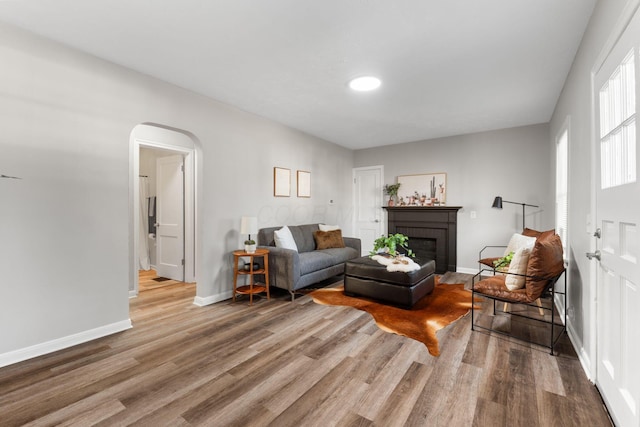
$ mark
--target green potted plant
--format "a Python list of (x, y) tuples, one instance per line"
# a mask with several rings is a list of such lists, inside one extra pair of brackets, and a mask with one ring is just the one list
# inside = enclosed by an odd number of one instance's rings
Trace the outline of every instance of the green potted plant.
[(248, 239), (244, 241), (245, 248), (245, 252), (251, 254), (255, 253), (256, 249), (256, 244), (255, 240), (251, 239)]
[(401, 185), (401, 183), (397, 183), (395, 184), (387, 184), (384, 186), (384, 190), (385, 194), (389, 196), (388, 206), (393, 206), (395, 205), (395, 201), (394, 199), (397, 195), (399, 189)]
[[(394, 234), (390, 234), (387, 236), (382, 236), (374, 241), (374, 247), (370, 254), (371, 256), (381, 254), (386, 254), (392, 257), (398, 257), (402, 255), (412, 257), (416, 257), (412, 250), (408, 248), (407, 244), (409, 239), (408, 236), (399, 233)], [(404, 249), (404, 254), (399, 251)]]

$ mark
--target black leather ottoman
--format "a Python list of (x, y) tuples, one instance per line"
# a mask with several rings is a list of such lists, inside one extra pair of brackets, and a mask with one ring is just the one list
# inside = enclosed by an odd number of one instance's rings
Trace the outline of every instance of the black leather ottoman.
[(433, 290), (435, 277), (435, 260), (413, 260), (421, 266), (419, 270), (408, 273), (400, 272), (388, 272), (384, 266), (368, 257), (362, 257), (346, 262), (345, 266), (344, 289), (345, 294), (349, 296), (361, 296), (371, 298), (386, 303), (409, 309), (417, 302)]

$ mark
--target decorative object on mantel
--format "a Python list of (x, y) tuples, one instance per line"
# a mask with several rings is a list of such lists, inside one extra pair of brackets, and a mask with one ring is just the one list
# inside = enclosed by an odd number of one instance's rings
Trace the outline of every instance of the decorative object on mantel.
[(291, 185), (290, 183), (291, 179), (291, 173), (290, 169), (278, 167), (274, 167), (274, 197), (290, 197)]
[(398, 176), (398, 183), (402, 185), (402, 190), (398, 192), (400, 206), (441, 206), (446, 204), (446, 173), (431, 173), (429, 174), (422, 174)]
[(310, 177), (311, 173), (308, 171), (297, 170), (297, 197), (306, 198), (311, 198), (310, 187)]
[(493, 203), (492, 208), (502, 209), (502, 205), (503, 203), (507, 203), (521, 205), (522, 207), (522, 228), (524, 231), (525, 227), (525, 206), (534, 207), (540, 207), (538, 206), (519, 202), (515, 202), (503, 200), (501, 196), (496, 196), (494, 199)]
[(251, 234), (257, 234), (258, 230), (257, 221), (256, 217), (243, 216), (241, 220), (240, 234), (248, 234), (248, 239), (244, 241), (245, 248), (245, 252), (251, 254), (255, 253), (256, 249), (256, 244), (255, 240), (251, 239)]
[(389, 196), (388, 206), (392, 207), (395, 206), (395, 199), (398, 193), (398, 191), (401, 185), (400, 183), (395, 183), (397, 184), (385, 184), (384, 189), (385, 194)]

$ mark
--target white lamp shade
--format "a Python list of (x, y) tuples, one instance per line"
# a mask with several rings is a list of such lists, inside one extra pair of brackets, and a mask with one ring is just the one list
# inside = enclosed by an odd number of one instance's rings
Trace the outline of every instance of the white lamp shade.
[(251, 234), (255, 234), (258, 232), (257, 217), (243, 216), (241, 220), (240, 233), (249, 235)]

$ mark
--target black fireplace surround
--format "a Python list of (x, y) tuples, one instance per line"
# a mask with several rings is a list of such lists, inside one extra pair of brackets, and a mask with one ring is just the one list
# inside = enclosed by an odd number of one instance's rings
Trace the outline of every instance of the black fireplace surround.
[(433, 259), (436, 263), (435, 273), (442, 274), (448, 271), (455, 272), (457, 267), (457, 212), (462, 206), (437, 206), (435, 207), (385, 207), (388, 213), (388, 234), (400, 233), (409, 237), (408, 247), (416, 253), (416, 257), (422, 259)]

